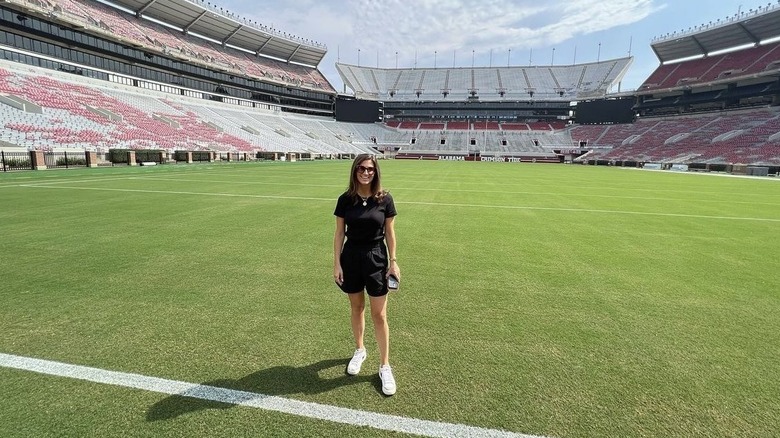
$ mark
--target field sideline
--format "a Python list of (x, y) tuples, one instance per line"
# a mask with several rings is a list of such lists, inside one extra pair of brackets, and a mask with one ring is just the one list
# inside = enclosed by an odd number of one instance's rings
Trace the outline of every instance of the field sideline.
[[(777, 238), (780, 231), (780, 180), (734, 178), (601, 167), (534, 164), (403, 161), (381, 161), (383, 181), (396, 200), (402, 288), (390, 299), (391, 358), (400, 390), (388, 399), (379, 391), (373, 330), (367, 325), (369, 357), (359, 377), (343, 375), (352, 348), (347, 301), (331, 282), (334, 201), (347, 185), (349, 161), (212, 164), (0, 173), (0, 285), (0, 354), (34, 358), (403, 418), (550, 437), (733, 436), (772, 437), (780, 432), (780, 292)], [(53, 376), (0, 366), (0, 436), (405, 436), (400, 433), (226, 403)]]

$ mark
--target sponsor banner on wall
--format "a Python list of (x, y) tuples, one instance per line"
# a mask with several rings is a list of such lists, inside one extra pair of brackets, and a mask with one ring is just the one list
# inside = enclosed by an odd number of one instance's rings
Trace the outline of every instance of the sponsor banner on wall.
[(450, 154), (435, 154), (413, 153), (400, 153), (395, 156), (396, 159), (436, 160), (441, 161), (468, 161), (491, 162), (505, 162), (516, 163), (525, 162), (532, 163), (537, 162), (560, 163), (561, 159), (557, 156), (484, 156), (477, 154), (462, 155)]

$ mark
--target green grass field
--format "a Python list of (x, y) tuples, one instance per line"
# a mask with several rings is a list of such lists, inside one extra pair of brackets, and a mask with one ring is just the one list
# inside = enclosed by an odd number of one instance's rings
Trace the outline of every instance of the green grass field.
[[(379, 390), (373, 329), (367, 324), (368, 359), (359, 377), (346, 377), (343, 370), (353, 350), (347, 300), (331, 281), (335, 199), (347, 186), (350, 162), (336, 162), (215, 164), (9, 173), (0, 175), (0, 353), (216, 386), (378, 413), (552, 437), (688, 437), (692, 436), (773, 437), (780, 433), (780, 181), (564, 165), (403, 161), (381, 161), (384, 186), (394, 195), (399, 213), (396, 223), (402, 288), (390, 297), (391, 357), (399, 390), (388, 399)], [(0, 436), (402, 436), (394, 432), (0, 367)]]

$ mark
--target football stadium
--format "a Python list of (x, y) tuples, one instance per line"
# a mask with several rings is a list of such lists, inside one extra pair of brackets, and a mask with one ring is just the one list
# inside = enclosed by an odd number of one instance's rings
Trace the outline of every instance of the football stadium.
[[(203, 0), (1, 0), (0, 5), (0, 240), (0, 437), (89, 436), (289, 436), (582, 437), (772, 437), (780, 435), (780, 259), (780, 5), (771, 3), (686, 31), (662, 34), (649, 43), (659, 65), (635, 91), (619, 89), (635, 58), (628, 56), (572, 64), (393, 68), (336, 62), (342, 92), (321, 71), (329, 47), (306, 37), (304, 29), (279, 29), (238, 16)], [(347, 301), (332, 280), (334, 205), (347, 186), (352, 159), (361, 154), (375, 155), (397, 206), (398, 260), (404, 279), (388, 300), (392, 363), (399, 392), (387, 398), (377, 373), (373, 325), (366, 323), (367, 365), (358, 376), (345, 373), (354, 347)]]

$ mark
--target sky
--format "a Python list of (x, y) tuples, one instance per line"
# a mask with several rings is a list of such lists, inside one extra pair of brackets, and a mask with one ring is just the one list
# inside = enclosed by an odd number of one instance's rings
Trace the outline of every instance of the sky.
[(343, 83), (335, 67), (336, 62), (379, 68), (487, 67), (492, 66), (567, 65), (632, 56), (634, 60), (618, 89), (612, 92), (635, 90), (660, 64), (651, 47), (651, 40), (668, 33), (679, 32), (772, 4), (780, 7), (780, 0), (483, 0), (475, 1), (437, 0), (210, 0), (214, 4), (240, 16), (291, 34), (327, 45), (328, 52), (318, 67), (338, 92), (344, 92)]

